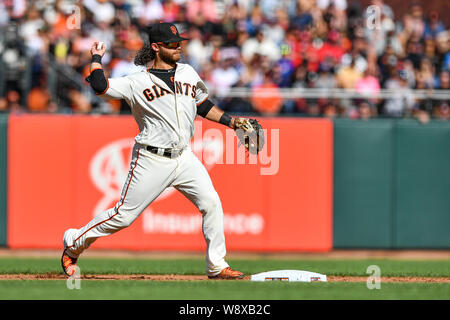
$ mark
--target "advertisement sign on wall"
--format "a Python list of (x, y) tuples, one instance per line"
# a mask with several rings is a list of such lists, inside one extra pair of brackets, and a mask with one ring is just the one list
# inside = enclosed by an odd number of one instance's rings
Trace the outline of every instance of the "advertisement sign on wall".
[[(243, 146), (238, 147), (234, 131), (219, 124), (198, 118), (191, 148), (207, 169), (221, 199), (224, 212), (227, 251), (329, 251), (332, 247), (332, 122), (326, 119), (293, 119), (259, 118), (265, 130), (266, 146), (258, 156), (246, 155)], [(119, 199), (129, 168), (134, 137), (138, 132), (136, 123), (131, 116), (106, 116), (12, 115), (10, 119), (8, 149), (9, 172), (8, 179), (8, 245), (12, 248), (61, 248), (63, 232), (69, 228), (80, 228), (97, 214), (114, 206)], [(178, 191), (169, 187), (152, 203), (130, 227), (94, 243), (91, 248), (142, 250), (205, 250), (205, 245), (201, 230), (202, 216), (196, 207)]]

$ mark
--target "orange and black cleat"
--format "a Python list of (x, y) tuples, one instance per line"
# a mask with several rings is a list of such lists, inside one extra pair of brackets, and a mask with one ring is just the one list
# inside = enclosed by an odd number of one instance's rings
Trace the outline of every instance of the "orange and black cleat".
[(65, 274), (68, 276), (72, 276), (76, 271), (77, 267), (77, 258), (73, 258), (71, 257), (67, 254), (65, 248), (64, 250), (61, 259), (61, 265)]
[(242, 279), (244, 278), (244, 274), (242, 272), (234, 270), (229, 267), (228, 267), (224, 269), (217, 275), (213, 276), (208, 276), (209, 279)]

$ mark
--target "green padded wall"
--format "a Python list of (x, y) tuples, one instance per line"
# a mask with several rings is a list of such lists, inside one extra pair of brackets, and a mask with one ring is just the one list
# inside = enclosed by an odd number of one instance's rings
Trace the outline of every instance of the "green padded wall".
[(423, 125), (415, 121), (399, 121), (396, 127), (396, 177), (395, 200), (394, 244), (396, 248), (450, 248), (450, 122), (433, 122)]
[(345, 120), (334, 120), (334, 248), (391, 248), (393, 244), (393, 218), (392, 214), (393, 206), (393, 164), (392, 159), (393, 147), (393, 122), (389, 120), (363, 121)]
[(450, 248), (450, 122), (432, 121), (425, 125), (413, 120), (404, 120), (387, 119), (374, 121), (334, 120), (334, 248), (383, 248), (388, 249), (425, 248)]

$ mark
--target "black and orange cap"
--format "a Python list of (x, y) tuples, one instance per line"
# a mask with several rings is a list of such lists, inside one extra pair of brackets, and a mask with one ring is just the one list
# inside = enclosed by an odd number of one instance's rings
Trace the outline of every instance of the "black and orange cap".
[(181, 37), (177, 28), (175, 25), (176, 24), (163, 22), (161, 23), (157, 23), (148, 28), (149, 43), (160, 42), (168, 43), (173, 42), (177, 42), (185, 40), (190, 40), (187, 38)]

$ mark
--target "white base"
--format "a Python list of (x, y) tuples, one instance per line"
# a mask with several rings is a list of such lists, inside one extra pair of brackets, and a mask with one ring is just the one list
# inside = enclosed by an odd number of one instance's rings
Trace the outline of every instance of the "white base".
[(251, 276), (251, 281), (278, 281), (301, 282), (317, 282), (315, 281), (327, 282), (327, 276), (322, 274), (307, 271), (297, 270), (277, 270), (275, 271), (271, 271), (259, 273)]

